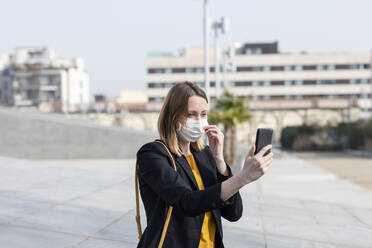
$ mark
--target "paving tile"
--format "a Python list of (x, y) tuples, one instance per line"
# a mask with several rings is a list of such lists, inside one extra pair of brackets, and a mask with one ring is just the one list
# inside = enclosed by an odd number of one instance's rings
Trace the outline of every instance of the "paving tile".
[(261, 232), (262, 234), (263, 230), (261, 216), (257, 214), (258, 215), (250, 215), (244, 214), (238, 222), (231, 222), (224, 220), (223, 221), (223, 227), (227, 227), (231, 228), (235, 227), (239, 227), (239, 229), (247, 231), (256, 232)]
[(282, 236), (286, 236), (291, 238), (295, 238), (309, 240), (316, 242), (328, 242), (329, 238), (323, 231), (319, 225), (310, 223), (305, 223), (294, 221), (286, 220), (281, 218), (267, 217), (262, 217), (264, 231), (268, 234), (270, 234)]
[(70, 205), (61, 205), (47, 211), (38, 213), (15, 221), (11, 224), (32, 227), (39, 227), (46, 229), (63, 232), (80, 234), (81, 235), (91, 235), (102, 229), (120, 217), (123, 213), (116, 211), (116, 212), (78, 206), (69, 204)]
[[(133, 214), (125, 216), (116, 222), (95, 234), (96, 237), (101, 237), (99, 238), (114, 240), (121, 241), (126, 243), (137, 244), (138, 240), (138, 234), (135, 222), (134, 213)], [(146, 226), (145, 222), (145, 217), (141, 219), (142, 231)]]
[(4, 197), (0, 196), (0, 223), (6, 223), (11, 222), (17, 218), (24, 217), (31, 214), (46, 210), (54, 204), (51, 202), (45, 202), (28, 200), (28, 199), (9, 197)]
[(67, 247), (72, 246), (84, 238), (83, 236), (69, 234), (44, 230), (39, 230), (35, 228), (29, 228), (13, 226), (0, 226), (0, 246), (6, 248), (63, 248)]
[(326, 225), (322, 225), (322, 228), (327, 235), (330, 239), (330, 242), (337, 244), (339, 246), (348, 246), (356, 248), (372, 248), (372, 228), (362, 228), (358, 226), (347, 225), (341, 226), (330, 225)]
[(371, 228), (372, 228), (372, 208), (364, 208), (358, 207), (344, 206), (344, 209), (356, 218), (367, 225)]
[(224, 228), (224, 243), (225, 247), (244, 248), (261, 248), (265, 247), (265, 242), (264, 237), (262, 233), (252, 232), (231, 227), (226, 227), (228, 228)]
[(300, 239), (289, 238), (284, 236), (268, 235), (266, 235), (266, 239), (267, 247), (265, 248), (342, 248), (333, 244), (322, 243), (318, 242)]
[(88, 238), (87, 240), (77, 245), (72, 247), (77, 248), (121, 248), (131, 248), (136, 247), (136, 243), (128, 243), (117, 241), (101, 239), (92, 238)]

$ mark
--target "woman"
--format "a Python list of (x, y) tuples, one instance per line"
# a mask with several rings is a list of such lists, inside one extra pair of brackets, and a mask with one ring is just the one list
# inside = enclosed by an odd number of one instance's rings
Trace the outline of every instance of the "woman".
[[(155, 142), (148, 143), (141, 147), (137, 154), (139, 183), (141, 195), (145, 208), (147, 220), (147, 226), (137, 247), (153, 248), (158, 246), (169, 206), (173, 206), (173, 210), (163, 244), (164, 248), (170, 248), (224, 247), (222, 237), (221, 216), (230, 221), (237, 221), (242, 215), (242, 201), (238, 190), (245, 185), (258, 179), (269, 169), (273, 159), (272, 152), (263, 158), (263, 154), (272, 146), (265, 146), (258, 154), (254, 156), (254, 145), (246, 157), (243, 169), (237, 175), (232, 175), (230, 168), (225, 162), (223, 156), (223, 143), (224, 135), (216, 126), (207, 124), (207, 113), (208, 105), (207, 98), (203, 90), (194, 83), (186, 82), (177, 84), (171, 88), (163, 104), (158, 121), (158, 129), (161, 140), (165, 143), (171, 152), (175, 162), (177, 171), (173, 169), (172, 160), (162, 144)], [(209, 146), (204, 146), (202, 136), (203, 132), (208, 136)]]

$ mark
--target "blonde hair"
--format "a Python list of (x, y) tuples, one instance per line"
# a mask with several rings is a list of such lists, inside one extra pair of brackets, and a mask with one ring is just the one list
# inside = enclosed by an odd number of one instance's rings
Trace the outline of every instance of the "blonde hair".
[[(171, 151), (179, 156), (183, 154), (178, 144), (179, 138), (176, 132), (180, 130), (180, 122), (181, 118), (187, 114), (188, 110), (188, 103), (189, 97), (194, 96), (199, 96), (203, 98), (208, 102), (207, 97), (205, 93), (197, 84), (190, 82), (185, 82), (181, 83), (178, 83), (173, 86), (168, 93), (162, 106), (158, 120), (158, 130), (160, 138), (167, 143)], [(202, 150), (204, 147), (204, 143), (202, 138), (201, 138), (195, 142), (191, 142), (191, 146), (198, 151)]]

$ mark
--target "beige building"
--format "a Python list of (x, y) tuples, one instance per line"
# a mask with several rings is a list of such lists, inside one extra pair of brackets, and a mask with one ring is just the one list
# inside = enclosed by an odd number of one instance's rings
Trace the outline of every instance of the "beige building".
[[(315, 54), (302, 53), (298, 54), (290, 53), (279, 53), (278, 43), (251, 43), (234, 46), (235, 56), (222, 56), (221, 65), (232, 64), (232, 70), (225, 70), (221, 69), (220, 80), (231, 92), (240, 97), (252, 96), (248, 103), (250, 108), (254, 113), (254, 117), (251, 122), (243, 125), (239, 128), (240, 142), (253, 142), (256, 128), (261, 127), (272, 127), (276, 132), (275, 140), (278, 141), (280, 132), (283, 127), (291, 125), (312, 124), (324, 125), (370, 117), (368, 109), (371, 109), (371, 53), (323, 53)], [(150, 53), (147, 58), (147, 94), (149, 98), (148, 109), (158, 111), (170, 87), (177, 83), (187, 81), (197, 82), (200, 86), (204, 88), (203, 47), (187, 47), (175, 53)], [(215, 100), (214, 48), (210, 47), (210, 77), (211, 85), (210, 92), (212, 106)], [(232, 48), (223, 48), (223, 55)]]
[[(233, 60), (236, 70), (220, 74), (221, 79), (225, 78), (227, 82), (227, 88), (236, 95), (241, 97), (252, 96), (249, 104), (252, 110), (275, 110), (308, 109), (318, 108), (323, 109), (347, 109), (350, 103), (354, 103), (363, 110), (370, 107), (371, 84), (370, 83), (371, 74), (370, 65), (372, 56), (368, 53), (356, 53), (303, 54), (278, 53), (277, 43), (261, 43), (257, 44), (247, 44), (236, 46), (236, 52)], [(177, 53), (171, 54), (150, 54), (147, 58), (147, 93), (150, 101), (149, 108), (154, 109), (159, 109), (168, 89), (175, 83), (186, 81), (193, 81), (204, 87), (203, 49), (199, 47), (187, 47)], [(210, 70), (211, 92), (212, 103), (215, 95), (214, 78), (214, 49), (210, 49), (210, 62), (212, 66)]]
[(125, 110), (132, 109), (130, 110), (139, 109), (146, 109), (146, 107), (148, 103), (148, 97), (145, 93), (144, 91), (138, 90), (121, 90), (119, 98), (115, 99), (116, 109), (121, 110)]

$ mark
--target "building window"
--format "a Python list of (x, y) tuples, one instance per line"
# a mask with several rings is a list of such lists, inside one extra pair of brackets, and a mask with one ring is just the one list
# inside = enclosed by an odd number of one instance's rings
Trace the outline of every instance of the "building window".
[(270, 81), (264, 81), (263, 84), (265, 86), (270, 86), (271, 85)]
[(283, 86), (284, 85), (284, 81), (272, 81), (269, 83), (273, 86)]
[(301, 95), (296, 95), (296, 99), (303, 99), (303, 96)]
[(316, 66), (314, 65), (304, 65), (303, 68), (303, 70), (316, 70)]
[(304, 80), (303, 83), (305, 85), (315, 85), (316, 83), (316, 81), (314, 80)]
[(292, 84), (290, 80), (286, 80), (284, 83), (285, 86), (290, 86)]
[(238, 68), (237, 66), (237, 72), (249, 71), (252, 69), (250, 67), (244, 66), (241, 67), (240, 65)]
[(356, 84), (357, 82), (357, 80), (355, 79), (350, 79), (350, 84)]
[(303, 69), (302, 65), (296, 65), (295, 68), (296, 71), (302, 71)]
[(283, 71), (284, 69), (284, 67), (282, 66), (271, 66), (270, 69), (272, 71)]
[(270, 71), (270, 66), (264, 66), (263, 69), (263, 71)]
[(205, 86), (205, 82), (198, 82), (197, 84), (199, 87), (204, 88)]
[(285, 99), (291, 99), (293, 97), (290, 95), (285, 95)]
[(253, 95), (252, 98), (254, 100), (260, 100), (260, 97), (256, 95)]
[(294, 83), (297, 85), (303, 85), (303, 81), (302, 80), (298, 80)]
[(349, 80), (335, 80), (336, 82), (336, 84), (348, 84), (349, 82)]
[(335, 70), (335, 65), (328, 65), (328, 70)]
[(164, 73), (169, 74), (173, 73), (172, 72), (172, 68), (165, 68), (164, 71)]
[(259, 86), (259, 81), (253, 81), (252, 84), (252, 86)]
[(322, 80), (317, 80), (317, 85), (323, 85), (324, 83), (324, 81)]
[(164, 99), (165, 98), (159, 97), (150, 97), (149, 100), (151, 102), (162, 102)]
[(363, 99), (368, 98), (368, 95), (366, 91), (364, 90), (363, 89), (360, 95), (360, 98), (365, 98)]
[(338, 70), (345, 70), (349, 69), (349, 65), (345, 64), (337, 64), (336, 66), (335, 64), (335, 69)]
[(247, 81), (248, 82), (237, 82), (236, 81), (235, 86), (250, 86), (251, 84), (251, 83)]
[(167, 85), (172, 83), (149, 83), (148, 86), (150, 88), (163, 88), (168, 87)]
[(360, 83), (363, 84), (368, 84), (368, 79), (360, 79)]
[(264, 96), (263, 97), (264, 100), (269, 100), (270, 98), (270, 96), (268, 95), (266, 95)]
[(172, 68), (173, 73), (185, 73), (185, 68)]
[(284, 65), (284, 70), (287, 71), (291, 71), (291, 66), (290, 65), (286, 65), (285, 67)]
[(325, 80), (325, 82), (323, 83), (328, 84), (336, 84), (336, 80)]
[(349, 68), (352, 70), (356, 70), (360, 68), (359, 67), (357, 64), (352, 64), (352, 66), (351, 64)]
[(254, 54), (262, 54), (262, 49), (260, 48), (247, 48), (245, 51), (246, 56), (247, 55)]
[(321, 70), (324, 70), (324, 65), (317, 65), (316, 69), (317, 67), (317, 70), (323, 71)]

